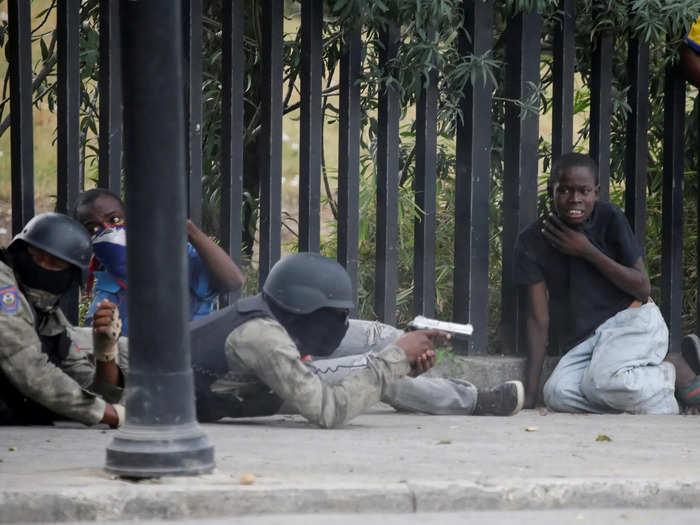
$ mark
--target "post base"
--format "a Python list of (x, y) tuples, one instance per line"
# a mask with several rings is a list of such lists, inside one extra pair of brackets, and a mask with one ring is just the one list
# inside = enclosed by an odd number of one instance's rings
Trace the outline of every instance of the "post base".
[(197, 423), (176, 426), (132, 425), (128, 425), (120, 430), (107, 448), (105, 471), (123, 477), (144, 478), (168, 476), (186, 476), (203, 474), (211, 472), (215, 466), (214, 459), (214, 449)]

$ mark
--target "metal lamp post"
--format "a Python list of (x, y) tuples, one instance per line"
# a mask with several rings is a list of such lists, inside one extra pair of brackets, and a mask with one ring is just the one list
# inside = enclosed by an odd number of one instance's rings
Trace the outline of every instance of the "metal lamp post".
[(190, 475), (210, 472), (214, 466), (214, 449), (196, 421), (188, 326), (187, 262), (185, 247), (186, 237), (184, 87), (182, 30), (182, 5), (180, 0), (121, 0), (124, 135), (125, 147), (128, 258), (130, 366), (125, 393), (126, 422), (107, 449), (106, 471), (125, 477), (153, 477), (169, 475)]

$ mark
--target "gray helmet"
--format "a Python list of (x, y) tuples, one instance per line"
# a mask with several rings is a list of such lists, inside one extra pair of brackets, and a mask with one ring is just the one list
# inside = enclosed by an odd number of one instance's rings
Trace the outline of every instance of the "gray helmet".
[(290, 255), (277, 262), (271, 270), (264, 284), (263, 289), (264, 294), (283, 310), (296, 314), (307, 314), (324, 307), (347, 309), (352, 309), (354, 305), (352, 285), (349, 276), (346, 271), (338, 262), (315, 253), (304, 252)]
[(92, 252), (91, 238), (85, 228), (76, 220), (64, 214), (50, 212), (34, 216), (13, 239), (7, 249), (11, 252), (16, 251), (22, 243), (29, 244), (71, 264), (80, 270), (81, 281), (85, 283), (88, 273), (88, 268)]

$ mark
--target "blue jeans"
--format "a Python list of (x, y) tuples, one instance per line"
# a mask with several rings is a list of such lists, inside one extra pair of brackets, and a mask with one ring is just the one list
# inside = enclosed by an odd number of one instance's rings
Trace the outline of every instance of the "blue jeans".
[(674, 393), (675, 369), (672, 364), (664, 361), (668, 348), (668, 329), (658, 307), (652, 302), (639, 307), (622, 310), (599, 326), (593, 335), (567, 352), (561, 359), (543, 389), (545, 404), (554, 411), (569, 412), (611, 413), (627, 412), (637, 414), (677, 414), (679, 409)]
[[(477, 389), (469, 382), (457, 379), (448, 379), (419, 376), (415, 378), (406, 377), (393, 382), (387, 389), (381, 400), (399, 410), (439, 415), (460, 414), (470, 414), (474, 412), (477, 399)], [(402, 335), (403, 331), (382, 323), (352, 319), (348, 331), (337, 349), (327, 359), (313, 360), (311, 364), (322, 379), (329, 384), (337, 384), (354, 369), (367, 367), (367, 355), (378, 352)]]

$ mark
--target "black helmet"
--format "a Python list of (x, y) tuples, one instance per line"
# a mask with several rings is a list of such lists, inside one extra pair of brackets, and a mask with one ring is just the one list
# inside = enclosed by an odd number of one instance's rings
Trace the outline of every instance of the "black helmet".
[(315, 253), (304, 252), (290, 255), (277, 262), (271, 270), (264, 284), (263, 289), (265, 296), (271, 299), (279, 307), (288, 312), (296, 314), (307, 314), (324, 307), (345, 309), (350, 310), (354, 307), (352, 284), (346, 271), (338, 262)]
[(90, 236), (84, 227), (76, 220), (64, 214), (49, 212), (34, 216), (13, 239), (8, 248), (10, 252), (15, 251), (23, 242), (40, 249), (79, 268), (82, 282), (87, 279), (89, 262), (92, 254), (92, 248)]

